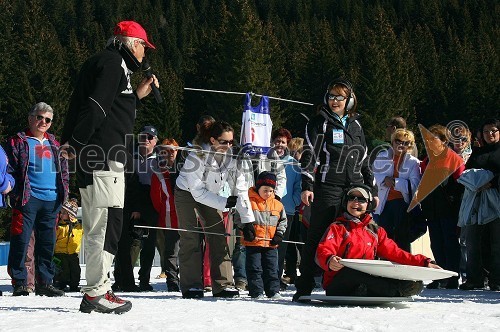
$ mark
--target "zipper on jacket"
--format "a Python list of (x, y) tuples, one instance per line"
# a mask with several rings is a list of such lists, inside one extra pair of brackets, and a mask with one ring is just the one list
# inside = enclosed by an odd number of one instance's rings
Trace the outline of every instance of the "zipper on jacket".
[(347, 244), (342, 256), (340, 257), (344, 258), (347, 258), (347, 255), (351, 246), (351, 244), (349, 243)]
[(30, 156), (29, 145), (27, 141), (26, 140), (26, 136), (23, 140), (23, 144), (26, 145), (28, 145), (27, 152), (27, 163), (25, 167), (24, 182), (23, 186), (23, 190), (21, 198), (21, 206), (22, 206), (26, 205), (22, 203), (24, 203), (25, 192), (26, 186), (26, 182), (28, 179), (27, 174), (28, 176), (28, 172), (29, 160)]

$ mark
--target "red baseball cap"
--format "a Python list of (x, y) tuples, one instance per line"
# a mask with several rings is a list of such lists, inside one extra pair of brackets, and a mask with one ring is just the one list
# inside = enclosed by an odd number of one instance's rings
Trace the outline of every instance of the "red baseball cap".
[(134, 21), (123, 21), (118, 23), (114, 29), (114, 35), (119, 35), (138, 38), (142, 39), (146, 44), (147, 47), (150, 48), (155, 49), (155, 46), (148, 41), (146, 32), (142, 26), (138, 23)]

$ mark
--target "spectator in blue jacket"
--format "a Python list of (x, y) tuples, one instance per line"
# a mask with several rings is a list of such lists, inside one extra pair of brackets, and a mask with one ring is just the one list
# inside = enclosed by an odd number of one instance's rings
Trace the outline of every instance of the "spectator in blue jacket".
[[(297, 160), (290, 155), (288, 148), (288, 144), (292, 137), (290, 131), (284, 128), (280, 128), (273, 131), (271, 138), (273, 148), (279, 157), (281, 161), (285, 163), (286, 183), (286, 188), (285, 193), (281, 199), (284, 206), (287, 218), (287, 227), (284, 236), (284, 240), (288, 240), (290, 234), (292, 221), (293, 221), (295, 213), (295, 208), (301, 203), (301, 172)], [(285, 257), (287, 250), (287, 243), (283, 242), (278, 248), (278, 274), (281, 279), (283, 273)], [(281, 281), (281, 288), (282, 290), (286, 289), (286, 285)]]
[(27, 273), (25, 265), (26, 254), (33, 228), (35, 230), (35, 257), (36, 295), (51, 296), (63, 296), (64, 292), (53, 287), (54, 267), (52, 261), (56, 239), (56, 218), (62, 203), (67, 197), (69, 182), (69, 177), (67, 160), (59, 152), (59, 144), (53, 135), (48, 133), (53, 119), (53, 110), (51, 106), (43, 102), (39, 102), (32, 107), (28, 115), (28, 128), (18, 133), (9, 139), (6, 149), (9, 160), (9, 171), (16, 181), (16, 187), (10, 192), (11, 204), (13, 208), (8, 269), (13, 281), (13, 296), (25, 296), (29, 295), (27, 287)]

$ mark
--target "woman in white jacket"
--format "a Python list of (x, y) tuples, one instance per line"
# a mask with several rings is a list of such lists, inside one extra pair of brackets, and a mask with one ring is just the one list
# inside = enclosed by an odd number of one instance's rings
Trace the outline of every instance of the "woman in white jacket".
[[(255, 221), (248, 197), (248, 186), (244, 172), (248, 167), (231, 155), (231, 147), (233, 143), (233, 129), (227, 122), (215, 122), (210, 126), (201, 130), (200, 135), (203, 150), (189, 153), (177, 179), (174, 199), (180, 228), (190, 230), (200, 231), (202, 226), (198, 224), (198, 215), (204, 224), (202, 228), (212, 233), (226, 233), (220, 210), (235, 207), (244, 223)], [(202, 257), (199, 234), (194, 232), (180, 232), (180, 247), (179, 256), (180, 278), (180, 287), (184, 298), (203, 298)], [(234, 297), (239, 295), (238, 290), (233, 287), (233, 275), (228, 245), (225, 236), (206, 235), (210, 250), (212, 292), (215, 297)], [(223, 197), (218, 194), (227, 181), (231, 190), (232, 196)]]
[(409, 252), (410, 248), (409, 232), (410, 232), (407, 213), (406, 211), (412, 198), (411, 196), (417, 188), (421, 178), (419, 167), (420, 161), (409, 154), (415, 143), (414, 134), (410, 131), (406, 129), (398, 129), (391, 135), (391, 148), (381, 151), (377, 156), (373, 164), (373, 171), (376, 182), (378, 186), (378, 195), (380, 202), (374, 213), (374, 218), (378, 224), (385, 229), (389, 237), (395, 241), (401, 248)]

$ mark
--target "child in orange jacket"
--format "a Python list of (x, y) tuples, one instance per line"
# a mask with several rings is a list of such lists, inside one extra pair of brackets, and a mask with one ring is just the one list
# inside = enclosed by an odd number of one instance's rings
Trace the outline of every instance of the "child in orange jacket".
[(276, 186), (276, 175), (270, 172), (264, 171), (258, 175), (255, 187), (249, 188), (249, 198), (255, 218), (255, 222), (241, 225), (244, 237), (242, 243), (246, 248), (246, 270), (248, 285), (249, 296), (258, 299), (262, 299), (264, 292), (270, 299), (277, 299), (281, 298), (280, 292), (280, 282), (278, 274), (278, 252), (277, 248), (283, 239), (283, 235), (287, 226), (287, 220), (283, 204), (275, 198), (274, 193)]

